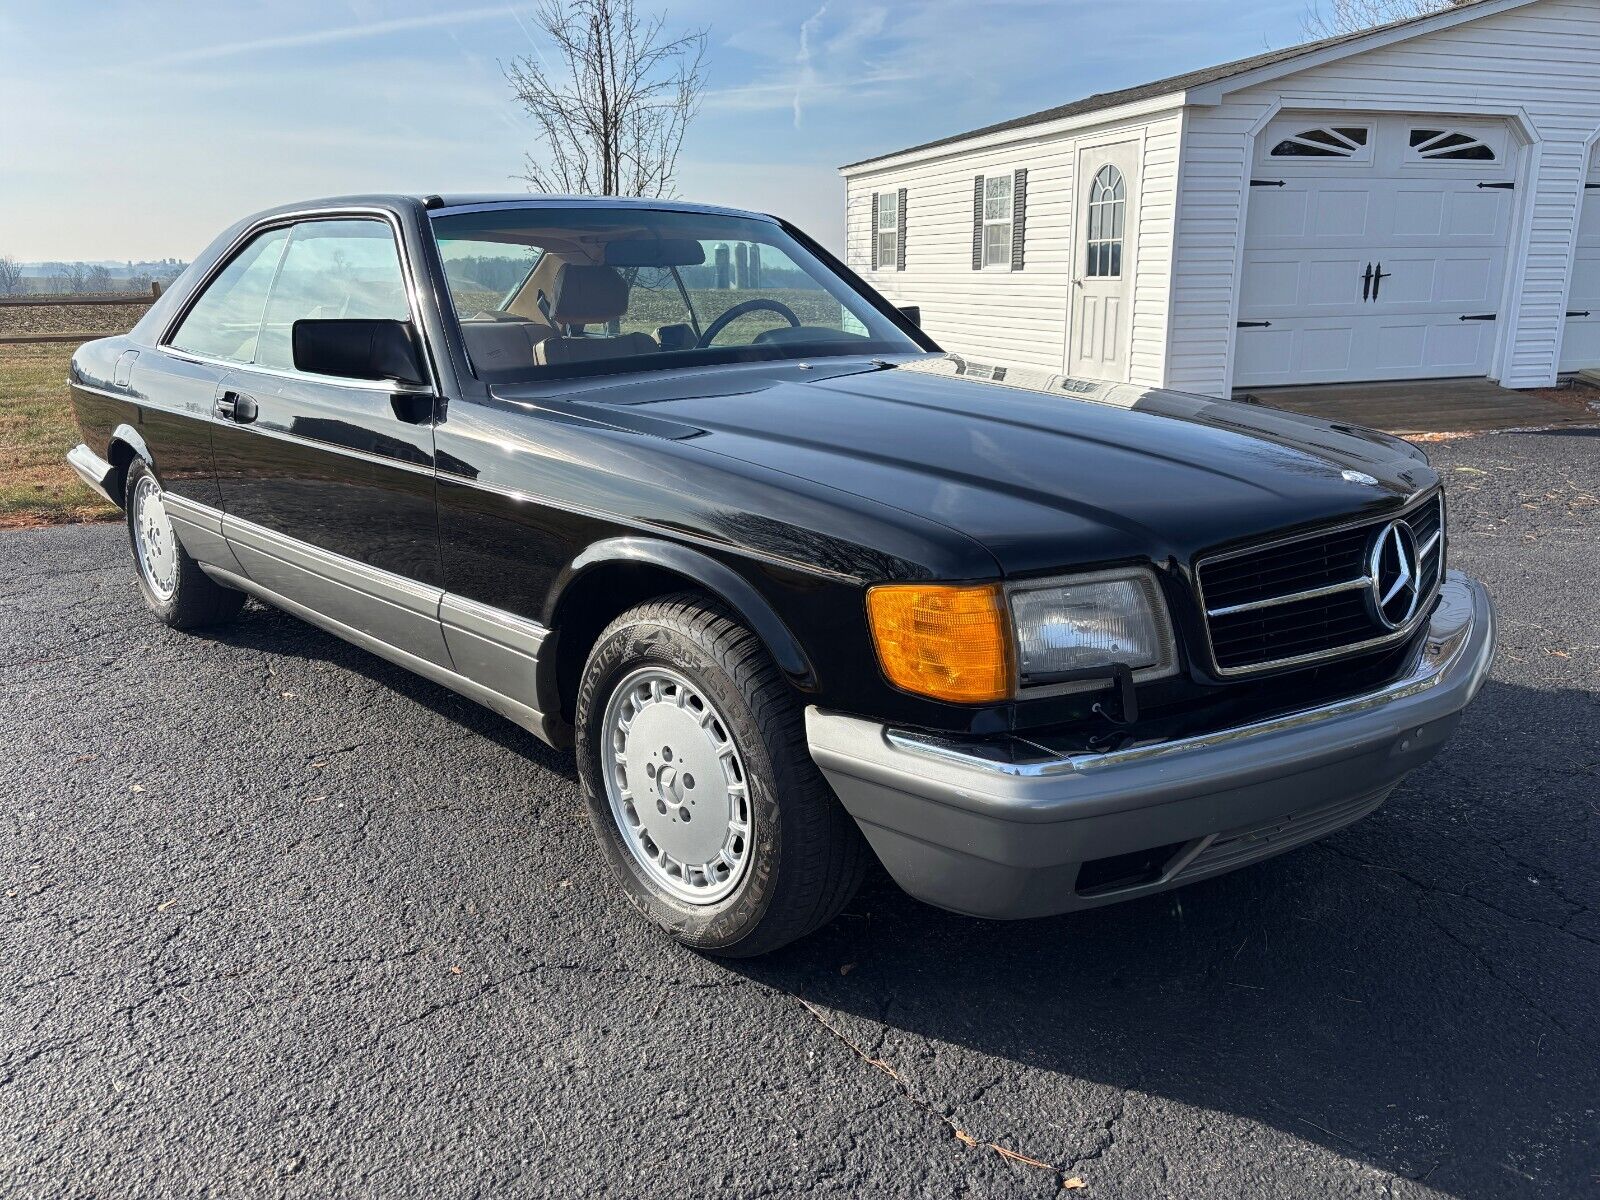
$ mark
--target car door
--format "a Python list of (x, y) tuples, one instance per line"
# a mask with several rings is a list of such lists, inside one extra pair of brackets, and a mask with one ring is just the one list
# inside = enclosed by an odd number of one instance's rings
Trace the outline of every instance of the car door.
[(381, 215), (329, 214), (290, 225), (249, 361), (232, 369), (219, 386), (213, 448), (228, 544), (252, 580), (276, 596), (439, 665), (450, 663), (437, 620), (441, 592), (434, 490), (434, 401), (391, 383), (314, 375), (295, 368), (291, 335), (296, 321), (335, 318), (416, 321), (395, 227)]
[[(153, 402), (141, 415), (142, 432), (148, 445), (153, 442), (163, 483), (165, 507), (186, 550), (203, 565), (231, 571), (241, 569), (221, 534), (221, 499), (214, 468), (215, 401), (235, 367), (253, 359), (268, 292), (289, 237), (287, 228), (269, 228), (247, 238), (198, 292), (163, 343), (134, 364), (138, 386)], [(172, 423), (171, 431), (160, 428), (163, 422)]]

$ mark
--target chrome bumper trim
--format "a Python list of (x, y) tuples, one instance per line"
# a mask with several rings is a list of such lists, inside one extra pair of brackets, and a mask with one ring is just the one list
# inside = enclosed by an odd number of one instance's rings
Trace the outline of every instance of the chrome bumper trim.
[[(1476, 628), (1472, 595), (1458, 572), (1448, 572), (1448, 580), (1458, 586), (1443, 586), (1427, 635), (1405, 675), (1380, 689), (1315, 707), (1217, 731), (1169, 741), (1099, 753), (1083, 753), (1018, 762), (989, 757), (975, 751), (976, 743), (896, 729), (885, 730), (886, 741), (900, 749), (1006, 776), (1033, 778), (1080, 775), (1257, 738), (1379, 708), (1419, 695), (1437, 686), (1461, 657)], [(1493, 645), (1493, 609), (1486, 609), (1480, 620), (1488, 626), (1482, 631)], [(1487, 672), (1488, 656), (1484, 656), (1482, 671)], [(1482, 675), (1470, 689), (1475, 693)]]

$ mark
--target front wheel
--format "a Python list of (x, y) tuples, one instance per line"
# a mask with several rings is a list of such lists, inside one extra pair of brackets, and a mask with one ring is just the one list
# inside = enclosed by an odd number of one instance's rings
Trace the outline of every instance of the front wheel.
[(167, 625), (183, 629), (224, 622), (236, 616), (246, 600), (244, 593), (222, 586), (205, 574), (179, 541), (165, 507), (161, 483), (145, 461), (136, 460), (128, 470), (125, 494), (125, 513), (138, 584), (146, 605)]
[(811, 932), (834, 917), (855, 893), (867, 863), (863, 840), (808, 756), (799, 706), (757, 637), (718, 607), (691, 593), (647, 603), (615, 620), (599, 637), (585, 667), (577, 700), (577, 754), (589, 817), (605, 857), (629, 899), (647, 918), (693, 949), (739, 958), (765, 953)]

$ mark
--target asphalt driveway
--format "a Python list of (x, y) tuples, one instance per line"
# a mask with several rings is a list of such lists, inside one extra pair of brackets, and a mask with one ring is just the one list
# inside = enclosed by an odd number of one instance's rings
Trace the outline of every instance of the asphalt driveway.
[(1600, 1190), (1600, 435), (1574, 430), (1497, 436), (1430, 446), (1450, 482), (1455, 563), (1485, 578), (1504, 617), (1498, 669), (1444, 757), (1409, 780), (1377, 815), (1324, 843), (1179, 893), (1078, 916), (1002, 926), (920, 907), (877, 879), (827, 931), (764, 961), (734, 967), (699, 958), (647, 932), (601, 877), (567, 759), (473, 705), (285, 616), (257, 606), (213, 639), (165, 631), (140, 609), (117, 526), (0, 534), (0, 1195), (188, 1195), (1049, 1196), (1079, 1178), (1087, 1196), (1581, 1196)]

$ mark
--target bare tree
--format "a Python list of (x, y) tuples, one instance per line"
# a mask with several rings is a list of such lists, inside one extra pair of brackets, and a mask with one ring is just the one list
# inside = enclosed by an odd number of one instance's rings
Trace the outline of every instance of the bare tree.
[(1302, 24), (1307, 35), (1315, 39), (1357, 32), (1377, 26), (1451, 8), (1463, 0), (1314, 0), (1304, 16)]
[(554, 53), (514, 58), (505, 71), (517, 100), (533, 120), (542, 149), (526, 156), (524, 178), (533, 190), (556, 193), (657, 197), (673, 195), (676, 163), (688, 125), (697, 112), (704, 85), (705, 29), (670, 37), (665, 31), (665, 14), (641, 18), (632, 0), (540, 0), (533, 19), (551, 44)]
[(76, 294), (84, 291), (87, 268), (83, 262), (52, 262), (47, 264), (54, 292)]
[(22, 292), (24, 288), (22, 268), (11, 255), (0, 255), (0, 295), (13, 295)]

